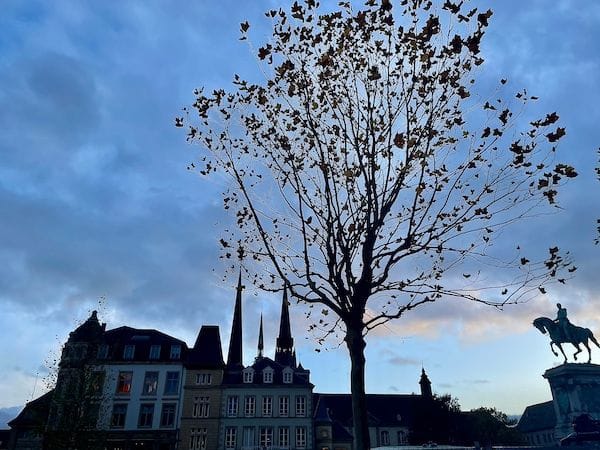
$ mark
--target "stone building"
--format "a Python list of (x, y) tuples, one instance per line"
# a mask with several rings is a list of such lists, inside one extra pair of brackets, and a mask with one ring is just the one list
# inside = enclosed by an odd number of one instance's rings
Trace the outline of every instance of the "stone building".
[(221, 405), (221, 386), (225, 365), (223, 359), (219, 330), (218, 326), (202, 326), (193, 347), (189, 352), (185, 364), (185, 379), (183, 389), (183, 407), (181, 412), (180, 449), (193, 450), (216, 450), (219, 444), (218, 440)]
[(312, 403), (312, 392), (313, 386), (310, 382), (310, 372), (297, 364), (290, 324), (287, 294), (284, 290), (282, 302), (279, 332), (274, 359), (269, 358), (263, 354), (264, 348), (262, 318), (260, 324), (257, 355), (253, 364), (244, 367), (242, 347), (241, 280), (238, 286), (228, 357), (222, 385), (221, 419), (218, 449), (229, 449), (248, 450), (261, 448), (309, 450), (313, 448)]

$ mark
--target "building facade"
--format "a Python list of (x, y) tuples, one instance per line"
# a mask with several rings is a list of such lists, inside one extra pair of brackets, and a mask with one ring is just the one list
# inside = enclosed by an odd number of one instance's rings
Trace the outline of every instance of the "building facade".
[(228, 357), (223, 380), (221, 398), (221, 421), (219, 431), (219, 449), (230, 450), (250, 450), (262, 448), (312, 450), (314, 444), (312, 420), (312, 394), (313, 386), (310, 382), (310, 372), (297, 363), (293, 338), (291, 332), (287, 294), (285, 290), (282, 301), (279, 335), (277, 339), (274, 360), (263, 355), (263, 325), (261, 316), (257, 354), (253, 363), (247, 366), (243, 365), (242, 351), (241, 280), (239, 280)]

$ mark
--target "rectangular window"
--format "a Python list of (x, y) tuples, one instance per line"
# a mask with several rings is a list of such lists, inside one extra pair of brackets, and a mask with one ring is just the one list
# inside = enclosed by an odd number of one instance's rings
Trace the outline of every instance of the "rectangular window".
[(98, 348), (97, 358), (100, 359), (107, 359), (108, 357), (109, 346), (106, 344), (101, 344)]
[(262, 447), (271, 447), (273, 444), (273, 429), (270, 427), (260, 427), (259, 432), (259, 445)]
[(253, 417), (255, 414), (256, 400), (255, 396), (246, 396), (245, 398), (244, 413), (246, 417)]
[(264, 398), (263, 396), (262, 409), (262, 414), (264, 417), (268, 417), (272, 416), (272, 397), (270, 396), (265, 396)]
[(208, 385), (212, 384), (212, 374), (202, 373), (198, 374), (196, 374), (196, 384), (201, 385)]
[(156, 360), (160, 359), (161, 346), (159, 345), (151, 345), (149, 355), (149, 359), (152, 360)]
[(141, 404), (139, 418), (138, 423), (138, 427), (143, 428), (152, 427), (154, 410), (154, 404)]
[(243, 429), (242, 446), (245, 447), (254, 447), (255, 445), (255, 428), (253, 427), (244, 427)]
[(123, 355), (123, 359), (130, 360), (132, 360), (134, 357), (135, 349), (135, 345), (131, 345), (129, 344), (124, 346)]
[(253, 381), (253, 372), (250, 370), (243, 372), (243, 382), (246, 383), (252, 383)]
[(389, 431), (385, 430), (382, 430), (380, 435), (381, 441), (381, 445), (385, 446), (389, 446), (390, 444), (390, 440)]
[(285, 371), (283, 374), (283, 382), (287, 384), (292, 383), (293, 377), (293, 373), (290, 371)]
[(179, 372), (167, 372), (164, 393), (166, 395), (175, 395), (178, 393), (179, 383)]
[(235, 448), (236, 444), (236, 428), (232, 427), (227, 427), (225, 430), (225, 448)]
[(117, 394), (129, 394), (131, 391), (132, 380), (133, 372), (129, 371), (125, 372), (119, 372), (117, 383)]
[(105, 377), (105, 371), (92, 371), (90, 375), (88, 388), (89, 390), (89, 394), (94, 396), (101, 395), (103, 389)]
[(160, 426), (163, 427), (173, 427), (175, 422), (175, 411), (176, 405), (172, 403), (162, 405), (161, 417)]
[(143, 388), (142, 395), (157, 395), (158, 377), (158, 372), (153, 371), (151, 372), (146, 372), (145, 375)]
[(189, 450), (206, 450), (207, 434), (207, 428), (191, 428), (190, 433), (190, 441)]
[(175, 345), (171, 345), (170, 352), (170, 359), (175, 360), (176, 360), (180, 359), (181, 351), (181, 345), (177, 344), (173, 344)]
[(194, 397), (194, 400), (192, 414), (193, 417), (199, 417), (204, 418), (209, 417), (210, 398), (207, 396), (200, 397), (196, 396), (198, 397)]
[(289, 428), (287, 427), (280, 427), (279, 430), (278, 443), (279, 447), (285, 448), (289, 448)]
[(238, 397), (236, 396), (229, 396), (227, 400), (227, 416), (230, 417), (236, 417), (238, 413)]
[(306, 446), (306, 428), (304, 427), (297, 427), (296, 430), (296, 448), (305, 448)]
[(306, 397), (304, 396), (296, 396), (296, 402), (295, 409), (296, 417), (305, 417), (306, 415)]
[(273, 372), (269, 370), (270, 371), (265, 370), (263, 373), (263, 382), (266, 383), (272, 383), (273, 381)]
[(283, 417), (287, 417), (289, 414), (289, 397), (285, 396), (281, 396), (280, 398), (279, 396), (279, 416)]
[(123, 428), (125, 424), (126, 415), (127, 409), (127, 404), (114, 404), (111, 419), (111, 428)]

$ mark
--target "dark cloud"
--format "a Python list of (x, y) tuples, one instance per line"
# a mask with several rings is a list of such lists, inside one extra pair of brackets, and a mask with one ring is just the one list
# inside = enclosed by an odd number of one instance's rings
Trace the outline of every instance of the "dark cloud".
[[(184, 169), (197, 153), (173, 125), (173, 118), (192, 101), (194, 87), (228, 87), (234, 73), (260, 80), (262, 76), (247, 45), (238, 41), (239, 23), (248, 18), (256, 44), (265, 40), (264, 4), (252, 3), (240, 8), (237, 1), (229, 0), (214, 8), (204, 3), (180, 5), (123, 1), (117, 9), (111, 2), (7, 1), (0, 16), (0, 163), (0, 304), (6, 313), (3, 325), (7, 334), (22, 336), (11, 351), (2, 350), (3, 378), (14, 380), (0, 391), (0, 401), (12, 403), (29, 394), (49, 346), (58, 347), (68, 331), (106, 296), (105, 318), (110, 328), (124, 324), (157, 328), (192, 342), (200, 324), (219, 324), (226, 349), (236, 274), (221, 282), (228, 264), (219, 259), (218, 237), (231, 222), (220, 205), (221, 184), (204, 182)], [(600, 201), (593, 169), (600, 110), (596, 104), (600, 91), (595, 75), (600, 69), (600, 57), (594, 44), (600, 37), (598, 5), (574, 8), (568, 2), (510, 1), (498, 4), (482, 50), (488, 58), (479, 75), (482, 92), (500, 77), (508, 77), (510, 88), (526, 87), (542, 97), (532, 114), (557, 110), (566, 124), (568, 133), (559, 150), (582, 174), (561, 194), (563, 210), (554, 215), (539, 217), (512, 231), (510, 237), (545, 249), (551, 241), (571, 250), (579, 270), (565, 289), (560, 285), (534, 301), (501, 312), (468, 302), (444, 301), (420, 308), (369, 337), (378, 340), (382, 335), (428, 337), (464, 336), (475, 344), (528, 330), (533, 316), (554, 314), (554, 303), (560, 298), (576, 321), (579, 316), (600, 327), (592, 302), (597, 299), (597, 248), (592, 245)], [(248, 287), (245, 328), (247, 355), (252, 356), (260, 312), (265, 314), (265, 337), (273, 341), (277, 331), (280, 296), (260, 294)], [(302, 339), (307, 324), (298, 307), (293, 326), (298, 345), (312, 353), (315, 341)], [(413, 355), (392, 352), (379, 355), (381, 361), (400, 367), (421, 365)], [(487, 379), (474, 379), (471, 384), (488, 385)], [(458, 388), (458, 383), (437, 385), (442, 388)], [(388, 391), (406, 391), (392, 384)]]

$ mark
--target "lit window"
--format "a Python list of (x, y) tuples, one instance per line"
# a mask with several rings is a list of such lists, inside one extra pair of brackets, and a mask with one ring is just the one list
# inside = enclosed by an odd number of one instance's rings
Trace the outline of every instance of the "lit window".
[(244, 413), (246, 417), (252, 417), (256, 414), (255, 413), (256, 400), (254, 396), (246, 396), (245, 399)]
[(207, 428), (191, 428), (190, 433), (190, 441), (189, 450), (206, 450), (207, 434)]
[(298, 417), (304, 417), (306, 414), (306, 397), (304, 396), (297, 396), (296, 399), (296, 407), (295, 409), (297, 418)]
[(287, 427), (280, 427), (279, 430), (279, 438), (278, 445), (282, 448), (289, 448), (289, 428)]
[(133, 372), (119, 372), (117, 383), (117, 391), (116, 389), (117, 394), (129, 394), (131, 391), (132, 380)]
[(123, 355), (123, 359), (130, 360), (134, 358), (135, 349), (135, 345), (125, 345), (124, 348)]
[(227, 427), (225, 430), (225, 448), (235, 448), (236, 444), (236, 428), (232, 427)]
[(114, 404), (111, 419), (111, 427), (116, 428), (123, 428), (125, 424), (125, 421), (127, 409), (127, 404)]
[(194, 401), (193, 405), (192, 414), (193, 417), (199, 417), (204, 418), (209, 417), (210, 407), (210, 398), (207, 396), (200, 397), (194, 397)]
[(181, 346), (177, 344), (175, 345), (171, 345), (170, 354), (170, 359), (174, 360), (179, 359), (180, 359), (181, 351)]
[(158, 377), (158, 372), (151, 371), (153, 372), (146, 372), (145, 375), (143, 388), (142, 395), (157, 395)]
[(279, 396), (279, 416), (283, 417), (287, 417), (289, 414), (289, 397), (285, 396), (281, 396), (280, 398)]
[(259, 432), (259, 445), (262, 447), (271, 447), (273, 443), (273, 429), (270, 427), (260, 427)]
[(200, 374), (196, 374), (196, 384), (203, 385), (208, 385), (212, 384), (212, 374), (204, 373), (198, 373)]
[(296, 430), (296, 448), (305, 448), (306, 446), (306, 428), (304, 427), (297, 427)]
[(154, 404), (142, 404), (140, 407), (140, 411), (138, 423), (138, 427), (143, 428), (152, 427), (154, 410)]
[(159, 345), (153, 345), (150, 347), (149, 358), (151, 360), (156, 360), (160, 358), (161, 346)]
[(268, 396), (264, 396), (266, 397), (263, 397), (262, 411), (262, 415), (266, 417), (268, 417), (272, 416), (272, 397)]
[(176, 405), (171, 403), (167, 404), (163, 404), (162, 409), (160, 427), (173, 427), (175, 419), (175, 411)]
[(178, 393), (179, 383), (179, 372), (167, 372), (166, 379), (164, 394), (167, 395), (174, 395)]
[(238, 397), (236, 396), (229, 396), (227, 400), (227, 416), (232, 417), (236, 417), (238, 413)]

